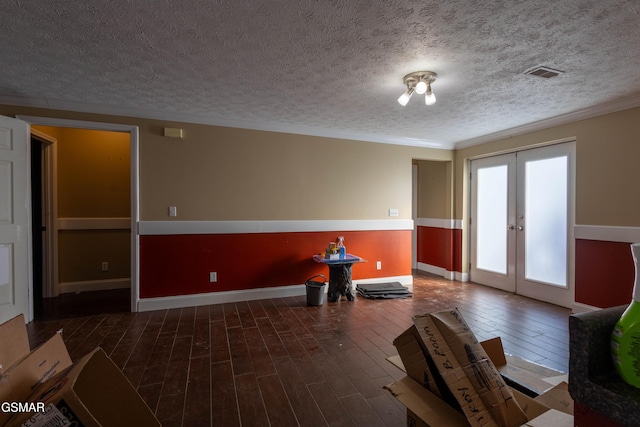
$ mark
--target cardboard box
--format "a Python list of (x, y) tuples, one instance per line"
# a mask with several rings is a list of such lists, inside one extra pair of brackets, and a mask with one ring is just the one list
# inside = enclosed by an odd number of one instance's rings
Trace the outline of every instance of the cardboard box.
[[(522, 371), (521, 378), (526, 381), (533, 378), (534, 385), (542, 385), (542, 391), (533, 398), (515, 388), (512, 391), (528, 417), (537, 417), (550, 409), (567, 414), (570, 419), (574, 412), (574, 403), (569, 393), (565, 375), (557, 376), (558, 372), (523, 360), (511, 355), (508, 359), (515, 360), (517, 364), (533, 368), (529, 371), (521, 367), (517, 367), (518, 372)], [(402, 380), (384, 387), (395, 393), (405, 393), (401, 396), (395, 396), (408, 407), (416, 407), (416, 402), (422, 402), (425, 397), (415, 397), (421, 394), (402, 383), (408, 381), (408, 376)], [(499, 366), (500, 360), (507, 360), (507, 356), (503, 352), (499, 355), (494, 352), (498, 349), (503, 349), (500, 337), (481, 342), (487, 353), (499, 370), (508, 365)], [(404, 364), (399, 356), (389, 356), (387, 360), (403, 371), (407, 372)], [(416, 423), (419, 417), (408, 408), (409, 417), (412, 421), (409, 425), (426, 426), (426, 422)], [(532, 384), (524, 384), (522, 388), (529, 392), (532, 388)], [(541, 378), (535, 376), (536, 374), (541, 371), (546, 375)], [(467, 421), (461, 425), (468, 426)], [(551, 383), (558, 381), (555, 386)], [(530, 425), (525, 422), (525, 426)]]
[(24, 333), (25, 327), (24, 316), (20, 315), (0, 325), (0, 342), (5, 343), (11, 343), (11, 345), (4, 345), (0, 346), (0, 374), (3, 374), (11, 366), (30, 353), (30, 348), (27, 334)]
[(442, 426), (453, 427), (468, 427), (469, 425), (464, 415), (452, 407), (412, 379), (407, 376), (392, 384), (385, 386), (397, 399), (407, 407), (407, 426), (425, 426), (438, 427)]
[[(154, 415), (125, 376), (101, 348), (96, 348), (66, 370), (37, 388), (29, 400), (33, 402), (44, 402), (49, 410), (47, 416), (58, 418), (66, 417), (70, 422), (77, 422), (76, 426), (97, 427), (142, 427), (161, 426)], [(17, 414), (6, 426), (10, 427), (21, 426), (37, 414)]]
[[(497, 386), (501, 396), (505, 396), (505, 389), (509, 390), (513, 398), (509, 409), (516, 403), (522, 414), (510, 420), (512, 426), (573, 426), (572, 412), (573, 404), (565, 383), (561, 382), (557, 387), (539, 379), (537, 365), (533, 371), (509, 364), (499, 337), (479, 344), (457, 310), (447, 312), (437, 313), (427, 319), (423, 316), (416, 316), (413, 326), (398, 337), (394, 343), (402, 360), (388, 359), (403, 369), (405, 364), (412, 365), (412, 372), (420, 378), (420, 369), (429, 368), (428, 358), (435, 356), (446, 362), (445, 371), (449, 386), (467, 388), (470, 384), (475, 388), (479, 382), (488, 387), (472, 395), (467, 393), (465, 403), (487, 402), (480, 397), (482, 393), (490, 392), (491, 386)], [(492, 419), (479, 419), (476, 412), (457, 411), (455, 406), (436, 395), (414, 379), (409, 376), (385, 387), (407, 407), (407, 426), (483, 426), (497, 425), (492, 412), (485, 406), (485, 414), (490, 414)], [(502, 371), (525, 381), (524, 392), (530, 392), (534, 389), (545, 389), (545, 393), (535, 399), (515, 389), (501, 385), (501, 381), (494, 377)], [(433, 354), (427, 350), (423, 361), (417, 353), (416, 347), (424, 348), (423, 344), (433, 346)], [(555, 376), (557, 372), (540, 367), (550, 376)], [(482, 364), (474, 369), (473, 364), (480, 360)], [(508, 418), (511, 414), (507, 411), (502, 413)], [(481, 345), (481, 349), (476, 348), (475, 343)], [(528, 368), (527, 363), (518, 363)], [(451, 361), (456, 358), (457, 366)], [(456, 347), (456, 354), (450, 347)], [(445, 332), (440, 332), (440, 325)], [(462, 365), (467, 365), (466, 372)]]
[(0, 325), (0, 403), (15, 402), (21, 405), (17, 413), (0, 411), (0, 426), (47, 427), (77, 426), (98, 427), (159, 427), (160, 423), (124, 375), (102, 349), (97, 348), (73, 364), (60, 334), (56, 334), (48, 341), (33, 351), (29, 351), (28, 335), (22, 315)]
[(518, 427), (527, 420), (526, 415), (490, 359), (457, 309), (414, 317), (414, 323), (438, 371), (455, 397), (463, 412), (472, 426)]
[[(568, 381), (568, 375), (515, 356), (505, 354), (500, 336), (480, 342), (487, 354), (509, 386), (531, 397), (535, 397), (547, 392), (556, 385), (563, 384), (565, 389)], [(407, 343), (413, 335), (410, 331), (416, 327), (412, 326), (397, 338), (403, 337), (405, 342), (400, 340), (394, 341), (399, 355), (387, 357), (388, 361), (407, 373), (411, 377), (408, 369), (404, 364), (403, 360), (407, 360), (407, 353), (415, 359), (424, 358), (421, 354), (414, 355), (412, 351), (407, 349), (419, 347), (418, 343)], [(566, 408), (573, 406), (573, 401), (563, 403)]]
[(551, 409), (546, 412), (532, 420), (525, 423), (522, 427), (574, 427), (574, 417), (568, 414), (558, 411), (554, 409)]
[[(33, 351), (30, 351), (27, 332), (23, 315), (20, 315), (0, 325), (0, 402), (24, 402), (38, 386), (72, 365), (68, 352), (60, 334), (56, 333), (53, 337)], [(0, 427), (5, 424), (13, 414), (9, 412), (0, 411)]]
[(533, 399), (551, 409), (573, 416), (574, 414), (574, 402), (570, 395), (567, 382), (562, 382)]
[[(471, 424), (461, 412), (457, 411), (412, 379), (407, 376), (396, 382), (385, 386), (395, 397), (407, 407), (407, 426), (416, 427), (469, 427)], [(524, 422), (520, 427), (573, 427), (573, 419), (571, 415), (555, 409), (551, 409), (541, 402), (512, 389), (514, 396), (521, 406), (529, 420)]]
[(433, 393), (442, 398), (442, 393), (440, 392), (435, 377), (439, 377), (438, 381), (442, 381), (441, 377), (435, 368), (431, 360), (415, 326), (412, 326), (394, 340), (393, 343), (397, 350), (404, 365), (405, 371), (409, 377), (413, 379)]

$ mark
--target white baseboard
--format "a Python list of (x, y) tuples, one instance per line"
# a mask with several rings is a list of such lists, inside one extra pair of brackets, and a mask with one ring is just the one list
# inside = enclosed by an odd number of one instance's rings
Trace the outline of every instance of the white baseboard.
[(63, 282), (58, 284), (58, 290), (59, 294), (91, 291), (108, 290), (131, 288), (131, 282), (130, 278), (123, 278), (119, 279), (92, 280), (88, 281)]
[[(147, 311), (189, 307), (234, 302), (238, 302), (273, 298), (277, 298), (306, 295), (306, 288), (304, 284), (299, 285), (294, 285), (252, 289), (206, 293), (165, 297), (149, 298), (141, 298), (138, 303), (138, 311)], [(377, 283), (394, 281), (398, 281), (409, 288), (412, 292), (413, 276), (410, 275), (406, 276), (397, 276), (380, 278), (353, 280), (354, 287), (359, 283)], [(327, 292), (327, 286), (324, 291)]]
[(418, 262), (417, 265), (417, 269), (421, 271), (423, 271), (440, 276), (445, 277), (446, 272), (447, 270), (441, 267), (434, 266), (429, 264)]
[(235, 302), (304, 295), (306, 294), (305, 285), (291, 285), (289, 286), (284, 286), (243, 290), (214, 292), (175, 296), (150, 298), (141, 298), (138, 303), (138, 311), (147, 311), (187, 307)]
[(467, 273), (455, 272), (455, 280), (462, 282), (468, 282), (469, 280), (469, 273)]
[(467, 273), (461, 273), (453, 271), (450, 271), (444, 268), (431, 265), (425, 263), (417, 262), (417, 270), (423, 271), (437, 275), (442, 277), (448, 280), (457, 280), (464, 281), (460, 279)]

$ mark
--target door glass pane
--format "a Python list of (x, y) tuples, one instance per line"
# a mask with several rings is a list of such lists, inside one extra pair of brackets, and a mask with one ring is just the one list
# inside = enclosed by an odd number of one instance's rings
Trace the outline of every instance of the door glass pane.
[(10, 250), (11, 249), (9, 245), (0, 245), (0, 286), (7, 285), (9, 284)]
[(0, 245), (0, 306), (7, 304), (14, 304), (13, 287), (11, 281), (10, 271), (11, 263), (11, 245)]
[(507, 207), (508, 185), (508, 165), (498, 166), (478, 169), (477, 176), (477, 237), (476, 258), (477, 268), (504, 274), (507, 274), (507, 235), (508, 213)]
[(11, 223), (12, 221), (13, 202), (12, 187), (12, 165), (10, 162), (0, 161), (0, 223)]
[(526, 162), (525, 179), (526, 186), (525, 191), (525, 279), (566, 287), (567, 283), (567, 243), (568, 205), (567, 201), (568, 173), (568, 161), (567, 156)]

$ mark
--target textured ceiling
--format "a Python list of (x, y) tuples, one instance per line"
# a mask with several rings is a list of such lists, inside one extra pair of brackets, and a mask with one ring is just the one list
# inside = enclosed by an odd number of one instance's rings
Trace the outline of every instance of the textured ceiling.
[[(636, 0), (562, 0), (555, 2), (535, 2), (528, 0), (369, 1), (361, 0), (49, 0), (45, 1), (3, 0), (0, 4), (0, 59), (0, 103), (7, 103), (184, 121), (443, 148), (460, 147), (555, 121), (640, 104), (640, 3)], [(439, 75), (433, 86), (438, 102), (429, 108), (416, 94), (405, 108), (395, 102), (404, 89), (401, 77), (416, 70), (432, 70)], [(560, 76), (548, 80), (523, 73), (540, 65), (564, 71)]]

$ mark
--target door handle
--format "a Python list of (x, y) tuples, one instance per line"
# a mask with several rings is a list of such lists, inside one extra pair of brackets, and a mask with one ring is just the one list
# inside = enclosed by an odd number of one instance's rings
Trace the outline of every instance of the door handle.
[(523, 226), (519, 226), (517, 227), (518, 231), (523, 231), (524, 229), (524, 227)]
[(514, 225), (511, 224), (507, 226), (507, 230), (512, 231), (515, 229)]

